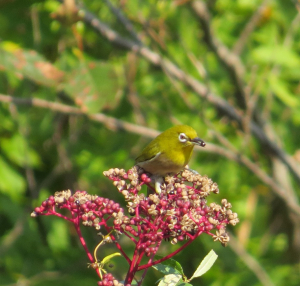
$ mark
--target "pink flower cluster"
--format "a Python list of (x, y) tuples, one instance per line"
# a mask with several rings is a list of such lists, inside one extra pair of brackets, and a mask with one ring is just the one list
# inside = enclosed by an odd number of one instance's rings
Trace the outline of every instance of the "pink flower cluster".
[[(160, 244), (163, 239), (169, 240), (174, 244), (180, 241), (194, 239), (202, 233), (207, 233), (224, 245), (229, 241), (229, 237), (225, 231), (226, 225), (229, 224), (235, 225), (238, 221), (237, 214), (231, 211), (231, 204), (225, 199), (222, 200), (221, 205), (214, 203), (207, 205), (206, 197), (212, 193), (218, 193), (219, 191), (217, 184), (213, 182), (210, 178), (196, 174), (188, 170), (184, 170), (180, 175), (164, 177), (165, 183), (161, 185), (161, 194), (153, 193), (148, 196), (139, 192), (144, 184), (151, 188), (151, 178), (140, 168), (136, 166), (127, 172), (122, 169), (114, 169), (104, 172), (105, 176), (114, 181), (114, 184), (123, 195), (127, 203), (128, 212), (133, 216), (131, 217), (125, 216), (123, 212), (118, 213), (114, 222), (115, 229), (121, 232), (126, 232), (132, 239), (139, 238), (136, 243), (139, 250), (145, 250), (146, 256), (157, 252), (157, 244)], [(214, 229), (219, 230), (215, 235), (211, 231)]]
[[(148, 196), (141, 191), (144, 184), (153, 191), (153, 186), (150, 175), (146, 173), (140, 168), (136, 166), (127, 171), (115, 168), (104, 172), (104, 175), (110, 179), (118, 190), (123, 195), (126, 202), (129, 215), (124, 215), (124, 209), (117, 203), (112, 200), (89, 194), (84, 191), (76, 191), (73, 195), (70, 190), (55, 193), (42, 203), (40, 207), (35, 208), (31, 216), (44, 215), (56, 215), (73, 223), (77, 231), (80, 240), (94, 268), (102, 279), (97, 285), (122, 285), (109, 273), (102, 276), (102, 267), (97, 258), (92, 256), (87, 247), (80, 231), (80, 224), (100, 230), (104, 228), (108, 235), (103, 238), (109, 242), (114, 242), (116, 246), (128, 263), (129, 267), (125, 281), (125, 285), (131, 285), (137, 271), (145, 271), (150, 267), (170, 258), (182, 250), (203, 233), (210, 235), (214, 241), (220, 241), (224, 246), (230, 241), (226, 229), (227, 224), (235, 225), (238, 221), (237, 214), (232, 212), (230, 203), (223, 199), (220, 205), (215, 203), (207, 204), (206, 197), (212, 193), (219, 193), (218, 186), (210, 178), (185, 170), (177, 175), (165, 177), (159, 194), (154, 191)], [(154, 256), (158, 251), (163, 241), (169, 241), (173, 244), (182, 242), (178, 249), (158, 260), (154, 260)], [(127, 236), (136, 247), (131, 258), (126, 254), (119, 242), (118, 238), (121, 233)], [(66, 209), (70, 210), (70, 216), (63, 216), (58, 209)], [(148, 257), (148, 262), (142, 262), (143, 257)], [(138, 284), (143, 280), (143, 275)]]

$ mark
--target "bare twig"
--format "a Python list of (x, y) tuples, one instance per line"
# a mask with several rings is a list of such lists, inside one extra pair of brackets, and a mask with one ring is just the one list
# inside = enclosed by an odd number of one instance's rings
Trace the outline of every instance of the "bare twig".
[(198, 72), (198, 73), (202, 78), (206, 78), (207, 76), (207, 72), (205, 68), (202, 63), (199, 60), (198, 61), (196, 57), (192, 52), (188, 51), (187, 54), (188, 57), (191, 62), (194, 66)]
[(242, 164), (255, 174), (258, 178), (272, 189), (277, 196), (278, 196), (285, 202), (292, 212), (296, 213), (299, 217), (300, 213), (300, 207), (297, 203), (292, 196), (287, 196), (285, 189), (281, 186), (275, 181), (256, 164), (252, 162), (249, 158), (244, 155), (242, 155), (216, 145), (210, 143), (200, 151), (209, 152), (221, 155), (231, 160)]
[(25, 213), (23, 214), (21, 214), (15, 222), (13, 227), (6, 235), (2, 237), (0, 248), (0, 253), (1, 257), (5, 257), (5, 252), (8, 252), (11, 246), (15, 243), (17, 239), (19, 239), (22, 234), (24, 230), (24, 225), (26, 216)]
[(36, 98), (26, 99), (14, 97), (8, 95), (0, 94), (0, 102), (12, 103), (48, 109), (49, 110), (63, 113), (68, 114), (82, 115), (94, 121), (102, 123), (111, 129), (118, 130), (125, 130), (129, 132), (138, 134), (143, 136), (152, 138), (157, 136), (159, 133), (158, 131), (145, 127), (137, 125), (120, 120), (114, 118), (109, 116), (107, 116), (101, 113), (94, 114), (90, 114), (86, 113), (78, 108), (55, 102), (51, 102), (44, 100)]
[(254, 30), (260, 21), (264, 12), (266, 8), (266, 5), (269, 0), (264, 0), (260, 6), (255, 12), (249, 20), (238, 38), (238, 39), (235, 44), (232, 51), (237, 55), (241, 54), (247, 41), (248, 40), (250, 35)]
[[(31, 99), (23, 99), (1, 94), (0, 95), (0, 101), (3, 102), (12, 103), (31, 106), (48, 109), (49, 110), (69, 114), (76, 114), (85, 116), (91, 120), (102, 123), (108, 127), (115, 130), (122, 130), (152, 138), (156, 137), (159, 133), (158, 131), (148, 128), (130, 123), (107, 116), (101, 113), (93, 114), (88, 114), (75, 107), (71, 107), (64, 104), (51, 102), (44, 100), (35, 98)], [(300, 206), (290, 197), (285, 195), (284, 189), (280, 186), (270, 177), (256, 164), (254, 163), (245, 156), (215, 145), (213, 144), (208, 144), (204, 151), (215, 153), (224, 156), (229, 159), (241, 163), (254, 173), (262, 182), (271, 187), (276, 195), (282, 198), (285, 203), (289, 206), (291, 210), (298, 215), (300, 215)], [(199, 148), (195, 148), (198, 152)]]
[[(286, 167), (281, 161), (279, 161), (277, 157), (273, 156), (271, 157), (273, 170), (273, 175), (276, 181), (278, 181), (285, 188), (287, 196), (292, 197), (294, 201), (298, 202), (298, 199), (293, 188), (290, 176)], [(300, 12), (298, 9), (298, 13), (292, 21), (290, 26), (288, 29), (284, 39), (283, 44), (286, 47), (291, 47), (293, 37), (297, 27), (299, 26), (300, 18)], [(270, 124), (264, 124), (264, 131), (267, 135), (270, 138), (279, 145), (282, 146), (282, 140), (276, 134), (276, 133)], [(281, 70), (281, 66), (277, 64), (278, 65), (274, 65), (270, 73), (279, 77)], [(270, 122), (268, 119), (266, 122)], [(298, 231), (300, 232), (300, 228)]]
[(207, 8), (205, 3), (202, 1), (192, 1), (191, 4), (192, 11), (196, 14), (203, 29), (204, 35), (204, 39), (208, 46), (213, 51), (220, 61), (229, 72), (235, 85), (237, 88), (236, 98), (239, 106), (244, 109), (246, 107), (244, 86), (243, 82), (243, 78), (245, 71), (244, 66), (239, 57), (233, 53), (222, 43), (217, 39), (213, 32), (211, 27), (210, 14)]
[(294, 34), (297, 30), (298, 31), (300, 19), (300, 4), (298, 3), (296, 4), (296, 8), (298, 11), (298, 13), (295, 18), (294, 18), (284, 39), (284, 46), (291, 46)]
[(259, 92), (258, 92), (260, 85), (251, 95), (255, 79), (257, 68), (258, 67), (254, 66), (253, 65), (251, 73), (251, 77), (246, 87), (245, 85), (245, 90), (246, 108), (243, 119), (243, 128), (245, 135), (244, 142), (244, 146), (247, 146), (251, 137), (251, 127), (250, 129), (251, 120), (253, 117), (254, 112), (255, 114), (255, 109), (256, 103), (259, 97)]
[(239, 258), (241, 258), (248, 267), (250, 269), (251, 269), (261, 283), (265, 286), (273, 286), (274, 284), (265, 270), (253, 256), (251, 256), (239, 242), (231, 232), (230, 235), (230, 241), (229, 245), (233, 251), (237, 254)]
[(141, 45), (142, 45), (142, 43), (134, 29), (134, 28), (130, 21), (125, 16), (121, 10), (113, 6), (113, 5), (110, 0), (104, 0), (104, 1), (109, 8), (121, 23), (123, 24), (127, 31), (128, 31), (135, 41)]
[(29, 278), (26, 277), (22, 275), (19, 276), (17, 283), (7, 284), (2, 284), (5, 286), (18, 286), (22, 285), (26, 286), (35, 285), (39, 283), (41, 284), (44, 280), (45, 283), (47, 280), (47, 283), (51, 281), (51, 280), (64, 279), (67, 275), (57, 271), (43, 271)]
[[(170, 75), (178, 80), (182, 81), (186, 86), (190, 88), (201, 97), (205, 99), (219, 110), (228, 116), (232, 120), (237, 121), (242, 127), (242, 118), (241, 113), (226, 101), (213, 93), (208, 91), (206, 87), (197, 80), (183, 71), (168, 60), (161, 58), (161, 56), (147, 48), (141, 46), (137, 43), (121, 36), (98, 19), (90, 12), (85, 10), (78, 11), (79, 12), (84, 21), (92, 26), (95, 30), (114, 44), (134, 52), (142, 56), (154, 65), (159, 66), (163, 69), (167, 70)], [(250, 127), (251, 131), (261, 144), (267, 147), (267, 149), (280, 159), (287, 166), (298, 181), (300, 183), (300, 170), (299, 166), (293, 158), (287, 154), (274, 142), (273, 142), (257, 124), (251, 121)]]
[(138, 94), (137, 94), (134, 82), (136, 77), (137, 69), (137, 60), (138, 58), (136, 54), (132, 53), (128, 53), (127, 62), (126, 69), (125, 67), (125, 72), (126, 80), (128, 88), (128, 99), (131, 104), (133, 108), (133, 112), (135, 117), (135, 122), (136, 122), (140, 125), (146, 126), (146, 121), (141, 109), (141, 106)]
[(33, 32), (32, 30), (33, 36), (34, 44), (37, 48), (40, 46), (41, 42), (41, 37), (42, 39), (41, 33), (39, 17), (38, 12), (37, 6), (33, 5), (32, 5), (30, 13), (31, 13), (32, 26)]

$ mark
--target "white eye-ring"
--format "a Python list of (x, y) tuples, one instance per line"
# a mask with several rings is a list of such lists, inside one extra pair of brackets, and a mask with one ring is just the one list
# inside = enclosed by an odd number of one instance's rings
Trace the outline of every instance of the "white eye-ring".
[(178, 137), (179, 141), (183, 143), (187, 142), (188, 138), (186, 135), (187, 134), (181, 133), (180, 133)]

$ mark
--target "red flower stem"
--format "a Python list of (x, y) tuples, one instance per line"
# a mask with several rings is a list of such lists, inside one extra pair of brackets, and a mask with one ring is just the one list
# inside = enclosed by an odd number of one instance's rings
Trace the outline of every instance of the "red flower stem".
[(73, 223), (74, 222), (73, 219), (67, 217), (61, 214), (56, 212), (57, 211), (50, 211), (47, 213), (43, 215), (49, 216), (47, 215), (54, 215), (58, 217)]
[(189, 214), (189, 218), (197, 225), (200, 223), (198, 222), (197, 222), (191, 214), (191, 212), (187, 213)]
[[(137, 246), (134, 251), (134, 252), (131, 264), (130, 263), (130, 267), (126, 276), (124, 285), (131, 284), (132, 281), (134, 277), (135, 272), (136, 273), (138, 264), (136, 264), (136, 260), (137, 262), (139, 258), (139, 256), (143, 256), (143, 253), (145, 252), (140, 253), (140, 255), (138, 255), (138, 253)], [(135, 268), (135, 271), (134, 270)]]
[(164, 257), (160, 259), (153, 262), (142, 265), (138, 267), (138, 271), (142, 270), (146, 268), (151, 267), (164, 261), (174, 256), (185, 248), (194, 241), (194, 239), (190, 239), (189, 241), (175, 251)]
[(133, 237), (126, 232), (122, 233), (125, 235), (136, 244), (139, 242), (135, 239), (133, 238), (135, 237)]
[(146, 268), (143, 273), (139, 282), (138, 281), (138, 286), (143, 285), (140, 283), (142, 283), (149, 269), (150, 268)]
[[(139, 212), (139, 208), (137, 206), (135, 210), (136, 216), (136, 217), (140, 218)], [(141, 232), (141, 226), (139, 223), (137, 226), (137, 230), (140, 235)]]
[(212, 236), (216, 235), (210, 232), (204, 232), (207, 234), (211, 236)]
[[(146, 268), (141, 277), (140, 282), (141, 283), (143, 283), (142, 282), (144, 279), (146, 275), (148, 270), (149, 270), (150, 267)], [(156, 253), (153, 253), (151, 257), (152, 258), (150, 258), (148, 263), (152, 263), (152, 261)], [(160, 241), (157, 243), (157, 247), (159, 247), (162, 241)], [(142, 285), (140, 284), (138, 284), (138, 285)]]
[(87, 247), (86, 243), (82, 235), (80, 228), (80, 221), (79, 216), (75, 217), (74, 218), (74, 214), (72, 211), (73, 222), (74, 226), (79, 238), (82, 245), (84, 249), (85, 250), (88, 257), (92, 264), (94, 261), (94, 259), (92, 255), (89, 251)]
[[(141, 284), (145, 277), (147, 272), (148, 271), (150, 267), (146, 268), (142, 275), (138, 285), (142, 285)], [(155, 254), (154, 252), (148, 262), (148, 264), (151, 264), (155, 255), (158, 252), (155, 252)], [(162, 240), (158, 242), (156, 246), (157, 248), (158, 249), (162, 242)], [(139, 265), (140, 261), (138, 261), (137, 265)]]
[(123, 256), (127, 261), (129, 265), (131, 264), (131, 260), (130, 259), (127, 255), (122, 248), (119, 243), (116, 242), (115, 238), (112, 238), (115, 243), (115, 244), (118, 249), (122, 254)]
[(185, 234), (191, 239), (195, 239), (197, 236), (196, 237), (188, 233)]
[(143, 257), (144, 253), (144, 251), (140, 253), (137, 260), (135, 264), (134, 270), (136, 270), (133, 272), (137, 272), (138, 266), (140, 263)]
[(141, 217), (142, 221), (146, 223), (147, 224), (152, 228), (150, 229), (154, 229), (157, 230), (156, 223), (157, 225), (156, 220), (152, 223), (151, 223), (149, 219), (146, 219)]
[(114, 241), (116, 246), (122, 254), (123, 256), (127, 261), (129, 265), (131, 264), (131, 260), (130, 259), (124, 251), (121, 246), (117, 241), (115, 237), (111, 234), (110, 236), (113, 241)]
[(135, 210), (135, 216), (138, 217), (139, 217), (139, 207), (136, 207)]
[(155, 188), (148, 183), (146, 183), (144, 184), (152, 190), (156, 192)]

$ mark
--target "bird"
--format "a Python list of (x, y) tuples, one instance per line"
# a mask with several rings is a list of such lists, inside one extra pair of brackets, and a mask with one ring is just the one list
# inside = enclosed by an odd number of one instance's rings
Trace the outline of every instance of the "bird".
[(177, 125), (168, 129), (160, 134), (154, 139), (144, 148), (139, 156), (135, 160), (135, 164), (140, 167), (145, 171), (151, 174), (155, 184), (155, 192), (160, 193), (161, 191), (160, 186), (163, 182), (163, 178), (168, 174), (173, 175), (178, 173), (186, 167), (191, 157), (195, 144), (203, 147), (207, 144), (203, 140), (199, 138), (196, 131), (191, 127), (187, 125)]

